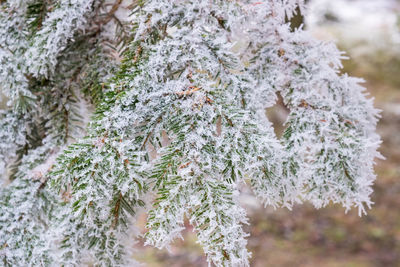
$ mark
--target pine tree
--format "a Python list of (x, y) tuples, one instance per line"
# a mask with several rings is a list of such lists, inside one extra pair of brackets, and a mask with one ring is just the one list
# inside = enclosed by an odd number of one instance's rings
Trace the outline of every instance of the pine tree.
[[(358, 80), (340, 72), (343, 55), (334, 45), (317, 41), (300, 28), (293, 31), (287, 22), (304, 4), (302, 0), (229, 1), (225, 0), (150, 0), (144, 1), (32, 0), (26, 1), (1, 1), (0, 26), (0, 87), (8, 101), (6, 110), (0, 112), (0, 266), (135, 266), (130, 254), (136, 216), (140, 212), (147, 212), (146, 244), (162, 249), (181, 236), (186, 218), (193, 226), (210, 264), (217, 266), (249, 266), (246, 236), (242, 226), (248, 222), (245, 210), (239, 204), (240, 188), (248, 184), (263, 204), (291, 208), (294, 204), (309, 200), (317, 209), (332, 203), (340, 203), (347, 209), (357, 207), (361, 216), (372, 203), (370, 197), (375, 176), (373, 166), (380, 140), (375, 129), (379, 114)], [(277, 138), (264, 110), (274, 105), (279, 93), (290, 111), (283, 137)]]

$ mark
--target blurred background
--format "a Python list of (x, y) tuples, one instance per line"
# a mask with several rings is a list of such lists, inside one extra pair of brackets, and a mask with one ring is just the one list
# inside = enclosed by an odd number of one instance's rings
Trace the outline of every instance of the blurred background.
[[(332, 206), (317, 211), (309, 205), (296, 206), (292, 211), (283, 209), (275, 210), (268, 208), (264, 209), (250, 193), (243, 193), (242, 201), (248, 212), (250, 223), (246, 230), (250, 233), (248, 248), (252, 251), (251, 267), (277, 266), (288, 267), (297, 266), (318, 267), (368, 267), (373, 266), (400, 267), (400, 45), (400, 0), (309, 0), (305, 21), (300, 15), (292, 21), (294, 28), (302, 23), (318, 39), (335, 42), (351, 59), (344, 61), (344, 72), (365, 79), (365, 84), (371, 96), (375, 98), (375, 106), (382, 110), (382, 118), (378, 126), (378, 130), (382, 137), (383, 141), (380, 151), (386, 157), (385, 161), (377, 160), (376, 171), (378, 176), (372, 197), (375, 204), (365, 217), (358, 217), (357, 210), (345, 214), (342, 207)], [(188, 224), (182, 241), (178, 239), (171, 247), (169, 252), (148, 247), (143, 248), (143, 243), (139, 242), (137, 246), (136, 258), (150, 267), (168, 266), (173, 267), (198, 267), (207, 266), (206, 260), (191, 228)], [(279, 106), (269, 111), (268, 115), (278, 129), (286, 116), (284, 108)], [(144, 216), (141, 221), (146, 221)]]

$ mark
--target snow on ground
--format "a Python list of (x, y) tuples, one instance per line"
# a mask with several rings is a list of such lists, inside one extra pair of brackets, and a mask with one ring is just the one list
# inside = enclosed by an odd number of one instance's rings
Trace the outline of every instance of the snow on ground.
[[(400, 42), (400, 1), (392, 0), (312, 0), (309, 6), (306, 24), (308, 28), (313, 34), (319, 38), (327, 40), (335, 41), (339, 38), (347, 41), (349, 46), (360, 45), (362, 44), (375, 47), (377, 49), (394, 49), (399, 50)], [(358, 51), (361, 53), (366, 52), (367, 48)]]

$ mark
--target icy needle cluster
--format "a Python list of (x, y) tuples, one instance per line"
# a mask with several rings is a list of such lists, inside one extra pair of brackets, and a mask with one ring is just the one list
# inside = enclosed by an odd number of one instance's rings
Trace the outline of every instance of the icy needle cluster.
[[(303, 0), (230, 1), (226, 0), (158, 0), (136, 1), (32, 1), (7, 1), (2, 3), (0, 39), (8, 41), (0, 49), (2, 90), (9, 99), (9, 108), (0, 114), (0, 172), (4, 186), (0, 190), (0, 265), (49, 266), (131, 266), (135, 263), (130, 255), (135, 218), (140, 210), (148, 213), (144, 243), (160, 248), (168, 247), (181, 233), (187, 220), (193, 227), (210, 264), (217, 266), (249, 266), (246, 233), (242, 226), (248, 222), (245, 210), (239, 205), (240, 188), (247, 183), (263, 204), (291, 208), (293, 204), (308, 200), (318, 208), (338, 202), (346, 208), (357, 207), (361, 215), (372, 204), (370, 197), (375, 176), (373, 166), (380, 140), (375, 130), (378, 115), (359, 80), (340, 73), (342, 54), (334, 45), (317, 41), (301, 29), (292, 31), (287, 21), (297, 9), (304, 9)], [(276, 104), (278, 95), (282, 96), (284, 104), (290, 111), (283, 137), (277, 138), (264, 110)], [(129, 25), (124, 28), (117, 11), (123, 6), (130, 10)], [(96, 109), (86, 130), (84, 113), (89, 113), (91, 104)], [(121, 50), (109, 49), (112, 43)]]

